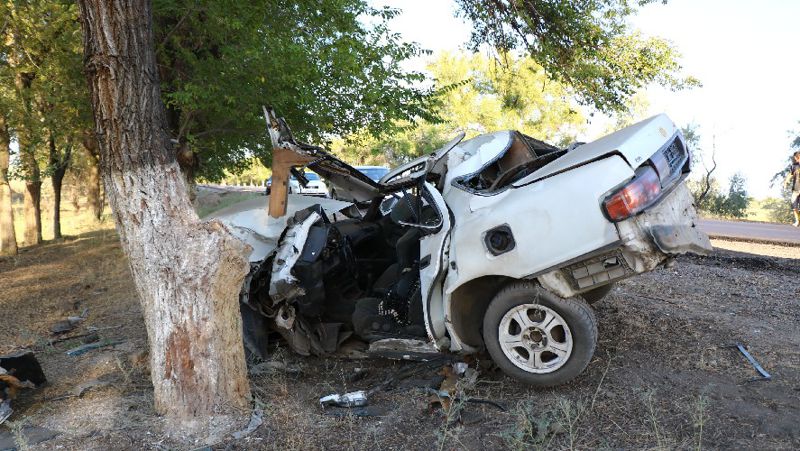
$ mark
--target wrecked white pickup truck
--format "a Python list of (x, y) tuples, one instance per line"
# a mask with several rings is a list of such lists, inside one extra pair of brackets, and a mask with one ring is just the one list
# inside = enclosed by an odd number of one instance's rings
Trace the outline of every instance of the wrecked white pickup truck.
[[(240, 294), (246, 349), (263, 358), (270, 333), (279, 332), (292, 350), (304, 355), (334, 354), (342, 342), (354, 337), (370, 344), (369, 352), (379, 355), (412, 358), (432, 352), (475, 353), (485, 349), (503, 372), (529, 385), (548, 386), (564, 383), (579, 374), (588, 365), (597, 344), (597, 323), (590, 304), (605, 296), (615, 282), (669, 263), (671, 256), (688, 252), (706, 253), (712, 249), (708, 237), (695, 227), (696, 214), (684, 180), (690, 170), (690, 154), (679, 131), (666, 115), (656, 116), (588, 144), (560, 149), (515, 131), (500, 131), (463, 141), (463, 134), (429, 155), (396, 168), (376, 182), (320, 148), (295, 141), (283, 120), (268, 112), (269, 128), (274, 147), (273, 186), (268, 212), (259, 198), (230, 208), (215, 215), (253, 247), (251, 271)], [(339, 199), (317, 199), (289, 196), (280, 187), (297, 168), (314, 170), (334, 186)]]

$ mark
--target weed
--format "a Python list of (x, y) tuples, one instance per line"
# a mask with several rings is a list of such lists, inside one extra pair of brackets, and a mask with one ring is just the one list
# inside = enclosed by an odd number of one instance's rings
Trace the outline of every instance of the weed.
[(450, 400), (450, 403), (442, 402), (445, 417), (442, 425), (436, 433), (439, 451), (443, 451), (447, 442), (460, 442), (460, 434), (463, 428), (457, 424), (460, 418), (466, 403), (466, 398), (462, 396)]
[(698, 395), (692, 404), (690, 413), (693, 423), (693, 427), (697, 430), (696, 435), (696, 448), (698, 451), (702, 449), (702, 439), (704, 427), (709, 418), (708, 407), (709, 403), (708, 398), (704, 395)]
[(133, 368), (127, 368), (124, 362), (117, 355), (115, 358), (117, 366), (121, 373), (123, 377), (124, 381), (124, 385), (127, 386), (131, 385), (131, 380), (132, 380), (131, 376), (133, 372)]
[(654, 391), (649, 391), (645, 393), (643, 400), (648, 412), (649, 420), (652, 426), (653, 431), (656, 437), (657, 447), (659, 449), (665, 449), (662, 433), (657, 417), (656, 407), (654, 401)]
[(574, 403), (568, 399), (560, 397), (557, 404), (558, 406), (560, 424), (565, 427), (568, 434), (569, 444), (569, 449), (574, 450), (578, 436), (577, 432), (580, 419), (585, 410), (585, 404), (581, 402)]
[(516, 408), (511, 413), (517, 420), (514, 427), (499, 434), (510, 450), (524, 450), (531, 449), (540, 450), (549, 448), (554, 437), (560, 430), (560, 426), (556, 426), (557, 416), (555, 411), (548, 409), (543, 409), (532, 400), (526, 400), (517, 404)]

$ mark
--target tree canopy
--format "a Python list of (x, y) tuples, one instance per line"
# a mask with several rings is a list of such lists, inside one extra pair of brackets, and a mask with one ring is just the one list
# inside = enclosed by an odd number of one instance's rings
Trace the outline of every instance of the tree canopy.
[(262, 104), (269, 103), (291, 123), (295, 132), (313, 140), (332, 135), (343, 135), (364, 129), (373, 134), (394, 130), (398, 121), (412, 121), (418, 118), (434, 119), (429, 106), (432, 99), (429, 92), (416, 86), (425, 76), (401, 69), (401, 62), (422, 53), (416, 45), (403, 42), (398, 34), (391, 33), (386, 22), (399, 12), (392, 8), (374, 9), (361, 0), (300, 1), (290, 4), (273, 0), (260, 0), (249, 2), (206, 0), (154, 0), (155, 36), (157, 58), (170, 129), (175, 139), (188, 143), (200, 156), (200, 175), (212, 179), (220, 178), (224, 169), (243, 170), (250, 151), (254, 151), (268, 163), (270, 156), (263, 131)]
[(457, 0), (460, 15), (472, 21), (474, 25), (471, 41), (472, 48), (477, 49), (484, 43), (503, 51), (518, 49), (524, 51), (540, 64), (549, 75), (572, 86), (583, 101), (607, 112), (623, 109), (627, 99), (649, 83), (656, 82), (675, 89), (700, 84), (695, 78), (680, 76), (679, 53), (671, 44), (661, 38), (647, 37), (629, 29), (626, 21), (636, 10), (636, 6), (651, 3), (656, 0), (604, 0), (582, 1), (547, 0)]
[(363, 133), (335, 143), (335, 150), (346, 158), (361, 164), (399, 164), (429, 152), (448, 141), (458, 131), (465, 131), (468, 137), (503, 129), (514, 129), (546, 141), (565, 145), (573, 140), (585, 123), (585, 119), (572, 99), (568, 87), (548, 78), (542, 67), (531, 58), (505, 54), (498, 60), (479, 53), (445, 53), (441, 54), (427, 66), (434, 80), (439, 104), (437, 121), (419, 121), (415, 124), (406, 123), (402, 129), (390, 135), (376, 138)]

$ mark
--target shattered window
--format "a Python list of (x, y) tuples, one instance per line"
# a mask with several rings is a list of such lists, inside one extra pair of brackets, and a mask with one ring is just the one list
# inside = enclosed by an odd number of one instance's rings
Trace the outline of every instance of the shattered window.
[(513, 138), (508, 148), (492, 161), (475, 173), (460, 177), (454, 181), (456, 185), (468, 191), (484, 194), (489, 194), (501, 191), (512, 183), (530, 174), (566, 153), (554, 146), (518, 132), (513, 132)]

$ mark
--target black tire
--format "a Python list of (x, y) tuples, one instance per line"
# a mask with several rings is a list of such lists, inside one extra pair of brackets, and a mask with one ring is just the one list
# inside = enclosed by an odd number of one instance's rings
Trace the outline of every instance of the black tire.
[(593, 304), (601, 300), (609, 294), (615, 285), (613, 282), (608, 284), (591, 290), (581, 294), (580, 296), (590, 304)]
[[(532, 282), (516, 282), (501, 290), (491, 302), (484, 317), (483, 326), (483, 334), (486, 347), (493, 360), (504, 373), (524, 383), (538, 387), (547, 387), (563, 384), (574, 378), (584, 370), (590, 361), (595, 351), (598, 334), (595, 315), (590, 306), (580, 298), (563, 299)], [(502, 348), (500, 342), (500, 324), (506, 314), (515, 308), (525, 304), (541, 305), (557, 313), (568, 326), (572, 343), (571, 351), (563, 364), (551, 372), (538, 373), (524, 370), (511, 361)]]

